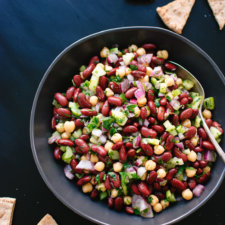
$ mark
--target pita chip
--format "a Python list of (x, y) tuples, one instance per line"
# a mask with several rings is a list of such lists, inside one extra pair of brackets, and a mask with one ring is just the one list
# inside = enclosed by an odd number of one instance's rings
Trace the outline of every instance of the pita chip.
[(208, 0), (208, 2), (210, 6), (217, 21), (217, 22), (219, 25), (220, 30), (222, 30), (225, 24), (225, 0)]
[(13, 214), (15, 206), (16, 200), (15, 198), (9, 198), (3, 197), (5, 198), (0, 198), (0, 224), (3, 225), (10, 225), (12, 224)]
[(58, 225), (51, 215), (47, 214), (46, 214), (37, 225)]
[(195, 0), (176, 0), (166, 5), (161, 7), (157, 7), (157, 9), (156, 10), (159, 15), (166, 26), (170, 28), (172, 30), (179, 34), (181, 34), (184, 27), (188, 19), (191, 12), (193, 6), (195, 2)]

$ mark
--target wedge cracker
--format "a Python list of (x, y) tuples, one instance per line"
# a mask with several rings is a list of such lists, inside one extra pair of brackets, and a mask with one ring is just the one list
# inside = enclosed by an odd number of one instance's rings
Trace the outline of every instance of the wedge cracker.
[(37, 225), (58, 225), (51, 215), (47, 214), (46, 214)]
[(0, 198), (0, 224), (3, 225), (10, 225), (12, 224), (13, 214), (15, 206), (16, 200), (15, 198), (11, 198), (3, 197), (5, 198)]

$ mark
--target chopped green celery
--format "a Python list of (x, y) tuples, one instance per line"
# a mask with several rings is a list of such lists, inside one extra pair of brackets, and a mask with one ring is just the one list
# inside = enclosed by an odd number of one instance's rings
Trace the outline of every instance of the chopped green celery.
[(60, 150), (64, 152), (66, 151), (66, 146), (60, 146)]
[(170, 202), (176, 202), (176, 199), (174, 194), (170, 192), (172, 191), (168, 190), (166, 192), (166, 199)]
[(77, 129), (79, 130), (75, 130), (72, 135), (75, 139), (78, 139), (82, 134), (82, 133), (81, 129)]
[(193, 82), (190, 80), (183, 80), (183, 85), (185, 89), (189, 90), (193, 88), (194, 86), (194, 82)]
[(134, 54), (132, 53), (126, 53), (126, 54), (122, 56), (123, 60), (125, 64), (125, 65), (129, 65), (130, 63), (134, 58)]
[(99, 127), (100, 123), (99, 120), (99, 116), (101, 115), (92, 117), (88, 125), (87, 126), (87, 127), (90, 132), (94, 129), (98, 127)]
[(56, 101), (58, 100), (54, 99), (53, 99), (52, 105), (53, 105), (57, 108), (63, 107)]
[(182, 159), (180, 158), (174, 157), (170, 159), (166, 164), (166, 168), (168, 169), (173, 168), (178, 165), (183, 165), (184, 163)]
[(216, 140), (219, 144), (221, 142), (221, 138), (216, 138)]
[(165, 83), (161, 83), (160, 86), (160, 90), (159, 91), (160, 93), (164, 93), (164, 95), (167, 91), (167, 84)]
[(155, 86), (157, 82), (157, 79), (153, 77), (151, 77), (151, 83)]
[(181, 181), (183, 180), (184, 174), (184, 167), (179, 167), (178, 171), (176, 175), (176, 178)]
[(194, 109), (198, 109), (201, 103), (203, 98), (201, 97), (203, 96), (195, 96), (193, 99), (193, 100), (190, 104), (186, 105), (190, 108)]
[(107, 130), (109, 130), (111, 128), (112, 124), (114, 121), (115, 120), (111, 117), (106, 117), (102, 120), (103, 124), (102, 122), (104, 128)]
[(99, 83), (99, 76), (93, 74), (91, 77), (90, 82), (89, 89), (94, 92), (95, 92), (97, 87)]
[(127, 172), (119, 172), (119, 173), (121, 177), (121, 184), (124, 195), (127, 195), (127, 183), (129, 183), (129, 173)]
[(160, 141), (159, 139), (147, 138), (143, 138), (141, 141), (142, 143), (147, 144), (155, 145), (159, 145)]
[(109, 53), (113, 53), (118, 54), (119, 52), (118, 48), (116, 47), (114, 48), (109, 49)]
[(106, 191), (104, 192), (100, 192), (100, 193), (99, 197), (101, 201), (102, 200), (106, 198), (107, 196), (107, 192)]
[(175, 97), (181, 94), (181, 90), (180, 89), (176, 89), (172, 91), (172, 95)]
[(183, 133), (182, 134), (186, 132), (187, 130), (187, 128), (183, 127), (185, 126), (179, 125), (176, 127), (176, 131), (179, 133)]
[(199, 96), (199, 93), (195, 92), (190, 92), (190, 97), (195, 98), (193, 97)]
[(208, 97), (210, 98), (206, 98), (204, 101), (204, 108), (206, 109), (213, 110), (215, 108), (214, 97)]
[(66, 145), (66, 150), (62, 156), (62, 160), (68, 164), (69, 164), (72, 159), (73, 153), (73, 151), (71, 147), (67, 146)]
[(92, 72), (92, 75), (97, 76), (97, 77), (104, 76), (106, 73), (104, 69), (102, 68), (104, 68), (103, 64), (99, 63), (100, 64), (97, 64), (95, 68)]
[(124, 93), (122, 93), (121, 95), (120, 93), (120, 98), (124, 104), (127, 100), (127, 98), (126, 98)]
[(210, 129), (210, 131), (215, 138), (215, 139), (219, 138), (222, 134), (216, 127), (211, 126)]
[(171, 134), (175, 136), (177, 135), (177, 132), (175, 126), (171, 124), (169, 120), (167, 120), (162, 124), (165, 126), (166, 130), (167, 131)]
[(75, 102), (69, 102), (69, 108), (70, 108), (73, 115), (77, 117), (80, 117), (81, 116), (81, 112), (79, 108), (79, 104)]
[(82, 65), (79, 70), (81, 71), (79, 72), (83, 72), (86, 68), (86, 66), (84, 65)]
[(119, 152), (111, 149), (109, 149), (108, 153), (109, 157), (113, 160), (119, 160), (120, 159)]
[(198, 128), (201, 126), (201, 118), (198, 116), (197, 115), (194, 121), (194, 125), (197, 129)]
[(116, 110), (112, 110), (112, 116), (115, 120), (118, 125), (123, 126), (125, 125), (128, 119), (125, 114), (126, 113), (122, 112)]

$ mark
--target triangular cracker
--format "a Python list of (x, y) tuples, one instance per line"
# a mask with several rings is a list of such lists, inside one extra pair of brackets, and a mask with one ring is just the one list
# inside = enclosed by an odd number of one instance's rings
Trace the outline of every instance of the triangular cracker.
[(172, 30), (178, 33), (179, 34), (181, 34), (184, 27), (188, 19), (193, 6), (195, 2), (195, 0), (176, 0), (166, 5), (161, 7), (157, 7), (156, 11), (157, 11), (162, 20), (166, 26), (167, 26)]
[(225, 24), (225, 0), (208, 0), (208, 2), (210, 6), (217, 21), (217, 22), (219, 25), (220, 30), (222, 30)]
[(0, 198), (0, 224), (3, 225), (11, 225), (12, 223), (13, 214), (15, 206), (16, 200), (15, 198), (9, 198), (3, 197), (5, 198)]
[(57, 225), (56, 221), (53, 219), (51, 215), (47, 214), (46, 214), (37, 225)]

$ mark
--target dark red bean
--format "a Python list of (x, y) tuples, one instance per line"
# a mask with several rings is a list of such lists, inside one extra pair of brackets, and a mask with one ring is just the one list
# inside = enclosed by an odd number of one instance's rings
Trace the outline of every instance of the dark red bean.
[(126, 205), (125, 210), (128, 214), (134, 214), (134, 209), (132, 207), (127, 206)]
[(85, 93), (79, 93), (77, 100), (79, 105), (80, 105), (81, 108), (90, 108), (93, 106), (91, 104), (84, 94)]
[(151, 43), (147, 43), (141, 46), (143, 47), (143, 48), (147, 50), (155, 50), (156, 49), (156, 45)]
[(146, 67), (144, 65), (140, 64), (139, 63), (137, 67), (138, 71), (142, 71), (142, 72), (146, 73)]
[(200, 168), (197, 169), (197, 174), (199, 175), (203, 173), (203, 170)]
[(95, 65), (93, 62), (92, 64), (88, 65), (88, 67), (84, 70), (82, 75), (84, 80), (91, 76), (93, 69), (94, 71)]
[(134, 122), (133, 125), (134, 126), (138, 128), (139, 127), (139, 123), (138, 122)]
[(136, 126), (131, 125), (127, 125), (129, 126), (125, 126), (123, 129), (123, 132), (129, 134), (131, 134), (137, 132), (137, 130), (138, 130)]
[(107, 87), (108, 83), (106, 76), (101, 76), (99, 79), (99, 84), (104, 91)]
[(199, 178), (198, 183), (202, 184), (206, 182), (208, 180), (209, 176), (206, 174), (204, 174)]
[(72, 159), (70, 163), (70, 165), (73, 171), (76, 171), (77, 170), (76, 167), (78, 164), (78, 162), (74, 159)]
[(164, 97), (163, 96), (160, 100), (160, 105), (165, 106), (167, 103), (167, 99)]
[(108, 76), (115, 75), (116, 74), (116, 70), (119, 68), (114, 68), (108, 72), (107, 73)]
[(113, 208), (114, 204), (114, 199), (111, 197), (109, 197), (108, 200), (108, 206), (109, 208)]
[(62, 153), (59, 147), (56, 147), (54, 150), (54, 157), (56, 160), (60, 160), (61, 158)]
[(188, 104), (189, 100), (188, 102), (188, 98), (184, 97), (186, 98), (182, 98), (180, 102), (181, 105), (185, 105)]
[(152, 57), (151, 61), (155, 64), (158, 65), (162, 65), (163, 64), (165, 60), (163, 58), (155, 57), (157, 56), (152, 56)]
[(81, 186), (91, 181), (92, 177), (88, 175), (89, 176), (85, 176), (77, 181), (77, 185), (80, 186)]
[(165, 196), (162, 192), (158, 192), (154, 194), (158, 197), (158, 198), (160, 201), (164, 199), (165, 197)]
[(68, 105), (68, 101), (66, 97), (60, 93), (55, 93), (54, 97), (59, 104), (64, 107), (66, 107)]
[(188, 182), (188, 185), (190, 189), (194, 189), (195, 188), (197, 184), (195, 180), (194, 179), (190, 179)]
[(151, 146), (152, 145), (141, 143), (141, 146), (140, 146), (143, 151), (144, 151), (145, 155), (149, 156), (153, 155), (153, 150)]
[(127, 159), (127, 155), (126, 150), (124, 145), (122, 145), (122, 147), (120, 149), (119, 153), (121, 162), (124, 163), (125, 163), (126, 159)]
[(203, 168), (207, 166), (207, 162), (203, 160), (200, 160), (199, 163), (200, 167)]
[(136, 67), (138, 66), (138, 62), (136, 60), (132, 60), (130, 63), (130, 65), (132, 65)]
[(212, 126), (217, 128), (222, 126), (220, 125), (222, 124), (217, 123), (219, 122), (213, 121), (212, 124)]
[(109, 104), (117, 106), (121, 106), (123, 103), (121, 99), (119, 97), (111, 96), (112, 97), (108, 97), (108, 100)]
[(146, 181), (147, 181), (148, 184), (150, 184), (154, 183), (157, 177), (157, 172), (155, 171), (151, 171), (147, 177)]
[(179, 100), (181, 100), (183, 98), (188, 98), (189, 96), (189, 94), (185, 92), (181, 93), (179, 96)]
[(136, 153), (135, 149), (129, 149), (127, 153), (127, 156), (131, 158), (135, 157)]
[(163, 160), (163, 162), (167, 162), (172, 158), (172, 154), (169, 152), (164, 152), (161, 156), (157, 156)]
[(142, 195), (146, 196), (150, 195), (150, 192), (147, 185), (145, 184), (147, 183), (142, 182), (140, 183), (139, 183), (137, 187), (138, 187), (138, 189)]
[(125, 92), (125, 97), (128, 99), (130, 99), (134, 97), (134, 94), (137, 89), (136, 87), (133, 87), (129, 89)]
[(163, 133), (165, 129), (164, 128), (162, 125), (153, 125), (152, 128), (153, 129), (159, 133)]
[(180, 120), (183, 121), (183, 120), (191, 118), (193, 111), (193, 109), (191, 108), (187, 108), (189, 109), (185, 109), (185, 110), (181, 112), (180, 116)]
[(173, 113), (174, 111), (174, 110), (170, 103), (167, 103), (166, 108), (170, 110), (170, 113)]
[(159, 183), (155, 182), (154, 181), (153, 186), (154, 190), (159, 191), (161, 190), (161, 187)]
[(154, 101), (155, 99), (154, 91), (151, 89), (149, 91), (148, 89), (147, 96), (148, 101)]
[(121, 184), (120, 178), (118, 174), (114, 172), (113, 175), (114, 176), (110, 176), (110, 180), (112, 185), (113, 185), (114, 188), (119, 188)]
[(51, 122), (51, 127), (54, 131), (56, 128), (56, 118), (54, 117), (52, 117)]
[(159, 106), (157, 115), (157, 119), (160, 121), (164, 121), (165, 108), (163, 106)]
[(106, 178), (104, 183), (106, 190), (111, 190), (112, 189), (110, 181), (110, 179), (109, 175), (106, 175)]
[(193, 109), (193, 112), (191, 118), (190, 117), (191, 120), (196, 119), (194, 118), (198, 115), (199, 111), (198, 109)]
[(157, 132), (155, 130), (144, 127), (142, 127), (140, 131), (142, 136), (146, 137), (147, 138), (156, 138), (157, 134)]
[(95, 65), (99, 63), (100, 61), (98, 56), (94, 56), (90, 59), (89, 64), (90, 65), (91, 64), (95, 64)]
[(171, 151), (174, 146), (174, 136), (170, 134), (167, 138), (166, 141), (165, 147), (167, 151)]
[(154, 102), (150, 100), (148, 103), (148, 105), (152, 115), (156, 115), (157, 110), (156, 109), (155, 103)]
[(106, 100), (102, 107), (101, 112), (103, 115), (104, 116), (108, 116), (110, 108), (108, 101)]
[(193, 164), (194, 169), (195, 168), (198, 168), (200, 165), (198, 161), (195, 161)]
[(167, 132), (165, 132), (161, 135), (160, 140), (161, 138), (161, 142), (165, 142), (167, 138), (169, 135), (169, 133)]
[(197, 147), (195, 147), (194, 150), (196, 152), (203, 152), (205, 150), (199, 146)]
[(206, 140), (208, 137), (207, 133), (205, 132), (204, 128), (199, 128), (198, 131), (199, 136), (203, 139), (201, 140)]
[(150, 123), (151, 124), (155, 124), (156, 123), (156, 119), (153, 117), (149, 117), (148, 120)]
[(131, 142), (127, 142), (125, 145), (127, 149), (129, 149), (133, 148), (133, 144)]
[(178, 158), (180, 158), (184, 161), (182, 162), (186, 162), (188, 160), (187, 155), (181, 152), (178, 148), (174, 148), (173, 153), (174, 151), (174, 155)]
[(80, 75), (74, 75), (73, 80), (73, 81), (76, 86), (76, 87), (80, 87), (80, 86), (83, 81), (83, 80)]
[(173, 114), (172, 119), (172, 124), (176, 126), (180, 125), (179, 124), (179, 116), (177, 114)]
[(74, 91), (73, 100), (75, 102), (77, 102), (78, 98), (79, 93), (80, 95), (81, 90), (82, 89), (78, 88)]
[(85, 108), (81, 109), (81, 111), (82, 115), (87, 116), (96, 116), (97, 115), (97, 111), (95, 110), (93, 110), (88, 108)]
[(122, 210), (123, 206), (123, 198), (121, 197), (117, 197), (114, 202), (114, 206), (115, 210), (120, 211)]
[(185, 135), (185, 139), (192, 139), (190, 138), (194, 137), (197, 132), (197, 131), (196, 127), (192, 126), (188, 129), (188, 130)]
[(92, 200), (96, 200), (98, 197), (99, 193), (97, 189), (93, 189), (93, 190), (90, 195), (90, 196)]
[(166, 180), (171, 180), (177, 172), (177, 169), (173, 168), (169, 170), (166, 176)]
[(106, 157), (107, 153), (106, 149), (102, 146), (92, 145), (91, 148), (91, 150), (95, 152), (104, 157), (105, 155)]
[(73, 85), (72, 87), (68, 88), (66, 92), (66, 97), (69, 101), (70, 100), (72, 99), (74, 94), (75, 88)]
[(186, 188), (183, 182), (175, 178), (174, 177), (171, 181), (171, 185), (176, 188), (183, 191), (183, 190), (187, 189)]
[(71, 113), (69, 109), (63, 108), (59, 108), (55, 109), (56, 113), (60, 116), (66, 118), (67, 118), (71, 117)]
[(136, 70), (134, 70), (131, 72), (131, 76), (132, 75), (136, 78), (138, 79), (144, 77), (146, 75), (145, 72), (140, 71)]
[(60, 139), (56, 142), (60, 145), (67, 146), (74, 146), (74, 142), (72, 140), (68, 139)]
[(112, 146), (112, 150), (118, 150), (122, 147), (123, 143), (124, 142), (120, 141), (116, 143)]
[(148, 117), (148, 112), (146, 108), (147, 107), (141, 107), (140, 117), (144, 120)]
[(165, 63), (164, 65), (167, 70), (174, 71), (177, 69), (177, 66), (171, 63)]
[(79, 150), (83, 152), (82, 153), (86, 154), (89, 150), (89, 147), (86, 142), (82, 139), (79, 138), (75, 140), (75, 144), (76, 144), (78, 148), (79, 146)]
[(76, 129), (83, 128), (84, 126), (84, 122), (80, 119), (76, 119), (75, 121), (75, 125)]
[(89, 135), (87, 134), (82, 134), (79, 138), (85, 141), (88, 141), (89, 139)]
[(210, 119), (206, 119), (205, 121), (208, 127), (210, 128), (212, 124), (212, 120)]
[(131, 184), (131, 190), (132, 190), (134, 194), (139, 195), (141, 194), (136, 184)]
[(190, 140), (185, 140), (185, 143), (186, 147), (190, 149), (190, 150), (194, 150), (195, 148), (195, 147), (191, 142)]
[(116, 94), (121, 94), (122, 92), (119, 84), (116, 83), (112, 81), (110, 83), (109, 81), (108, 87)]
[(203, 141), (202, 144), (203, 147), (209, 150), (215, 150), (215, 148), (213, 144), (211, 142), (207, 141)]
[(103, 89), (102, 90), (101, 86), (97, 86), (96, 90), (96, 94), (98, 98), (100, 101), (104, 101), (105, 99), (105, 95)]

